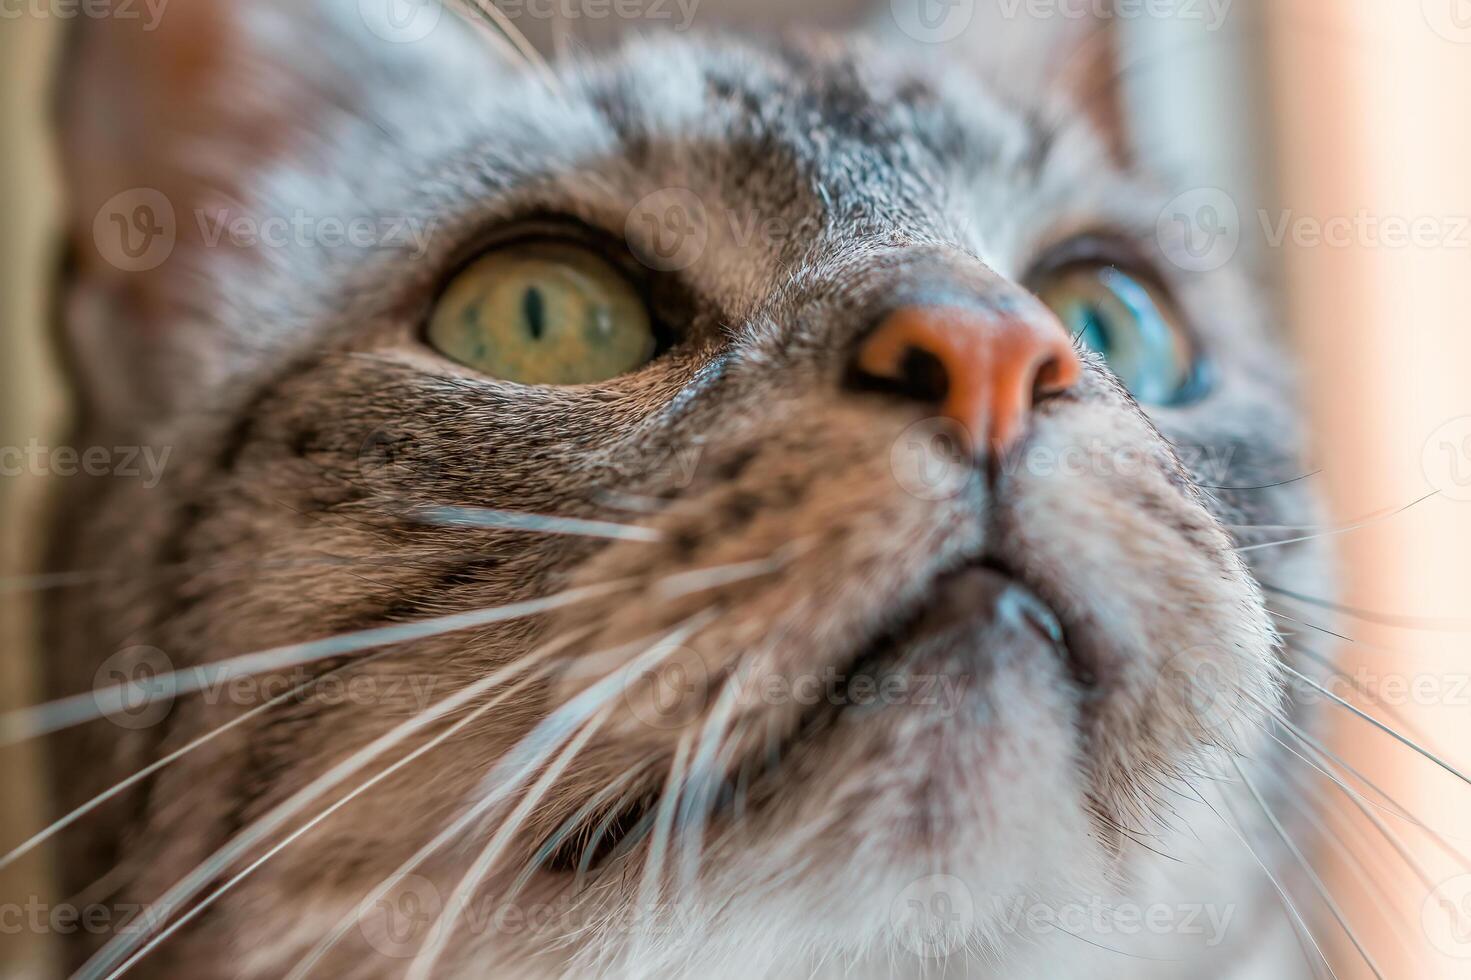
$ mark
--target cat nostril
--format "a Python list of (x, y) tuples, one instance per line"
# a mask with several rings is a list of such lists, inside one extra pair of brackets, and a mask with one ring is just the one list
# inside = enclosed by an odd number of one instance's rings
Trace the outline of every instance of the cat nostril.
[(907, 348), (900, 363), (898, 386), (900, 394), (920, 400), (942, 403), (949, 392), (950, 382), (943, 361), (933, 353), (920, 347), (911, 346)]
[(909, 306), (894, 311), (859, 343), (850, 373), (855, 388), (899, 395), (932, 406), (961, 425), (970, 438), (972, 453), (1004, 450), (1017, 439), (1034, 404), (1074, 385), (1081, 375), (1081, 365), (1064, 329), (1051, 313), (1003, 314), (984, 308)]

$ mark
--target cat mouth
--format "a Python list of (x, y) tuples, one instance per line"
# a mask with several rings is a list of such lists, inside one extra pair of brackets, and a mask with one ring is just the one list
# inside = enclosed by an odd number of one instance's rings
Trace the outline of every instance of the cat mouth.
[[(1086, 740), (1095, 723), (1096, 705), (1102, 698), (1100, 645), (1077, 623), (1070, 624), (1042, 594), (1000, 561), (987, 557), (941, 572), (910, 609), (829, 672), (834, 681), (821, 696), (805, 704), (782, 738), (734, 761), (708, 815), (711, 823), (744, 817), (778, 795), (793, 776), (785, 764), (800, 753), (821, 757), (825, 743), (842, 722), (860, 713), (895, 709), (941, 712), (940, 718), (953, 713), (968, 684), (985, 683), (984, 659), (995, 657), (1002, 646), (1013, 655), (1054, 657), (1073, 692), (1078, 738)], [(661, 797), (661, 786), (652, 786), (616, 811), (603, 810), (593, 822), (603, 828), (592, 843), (581, 833), (547, 859), (543, 867), (554, 872), (595, 870), (635, 847), (650, 831)], [(904, 694), (900, 702), (888, 701), (880, 694), (892, 680)], [(946, 723), (969, 723), (953, 716)]]

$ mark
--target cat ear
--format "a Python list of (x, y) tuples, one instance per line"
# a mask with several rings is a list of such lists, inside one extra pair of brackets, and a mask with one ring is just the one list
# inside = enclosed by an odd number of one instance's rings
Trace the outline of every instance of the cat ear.
[(936, 47), (941, 56), (968, 63), (1005, 94), (1030, 106), (1049, 99), (1061, 99), (1088, 118), (1117, 155), (1124, 156), (1128, 144), (1119, 82), (1117, 37), (1114, 18), (1080, 10), (1083, 6), (1107, 11), (1110, 0), (1095, 5), (1037, 2), (1033, 0), (891, 0), (881, 18), (880, 29), (888, 37)]
[(429, 76), (486, 78), (494, 61), (454, 15), (429, 0), (105, 0), (106, 16), (77, 17), (67, 38), (56, 93), (69, 259), (60, 302), (66, 345), (82, 398), (96, 412), (170, 410), (160, 399), (181, 400), (186, 382), (209, 383), (227, 342), (209, 328), (208, 270), (232, 249), (196, 217), (228, 208), (238, 215), (261, 173), (296, 159), (311, 160), (324, 133), (352, 118), (373, 120), (389, 100), (413, 91), (430, 100), (441, 90)]

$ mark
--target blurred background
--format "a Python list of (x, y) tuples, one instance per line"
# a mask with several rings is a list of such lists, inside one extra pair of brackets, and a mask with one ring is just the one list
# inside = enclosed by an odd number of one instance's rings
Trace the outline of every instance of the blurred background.
[[(1344, 682), (1333, 693), (1410, 735), (1455, 767), (1471, 765), (1471, 344), (1471, 0), (1118, 0), (1112, 26), (1132, 126), (1150, 163), (1187, 175), (1191, 191), (1160, 219), (1185, 222), (1210, 260), (1245, 262), (1273, 285), (1284, 329), (1303, 362), (1304, 396), (1315, 432), (1310, 470), (1330, 504), (1343, 561), (1343, 614), (1303, 605), (1303, 619), (1342, 634)], [(1323, 843), (1308, 854), (1350, 928), (1387, 978), (1471, 977), (1471, 932), (1455, 929), (1448, 908), (1471, 913), (1471, 787), (1339, 704), (1323, 708), (1335, 751), (1366, 777), (1353, 792), (1381, 801), (1391, 796), (1426, 827), (1353, 806), (1340, 788), (1306, 771), (1303, 784), (1324, 795), (1338, 794)], [(64, 416), (64, 394), (47, 346), (46, 290), (53, 266), (57, 193), (46, 128), (48, 74), (59, 33), (88, 7), (69, 0), (0, 0), (0, 448), (53, 439)], [(0, 611), (0, 710), (32, 703), (37, 658), (28, 603), (36, 522), (30, 515), (47, 478), (6, 471), (0, 478)], [(0, 845), (29, 837), (39, 817), (38, 761), (24, 747), (0, 750)], [(1341, 977), (1372, 976), (1334, 913), (1312, 890), (1294, 895)], [(47, 976), (47, 929), (16, 931), (0, 916), (7, 951), (0, 976)], [(43, 854), (0, 871), (0, 902), (50, 895)], [(792, 5), (759, 0), (704, 0), (695, 21), (718, 22), (735, 5), (746, 22), (784, 23)], [(845, 0), (805, 4), (802, 17), (837, 22), (855, 16)], [(1102, 2), (1056, 0), (1047, 9), (1090, 11)]]

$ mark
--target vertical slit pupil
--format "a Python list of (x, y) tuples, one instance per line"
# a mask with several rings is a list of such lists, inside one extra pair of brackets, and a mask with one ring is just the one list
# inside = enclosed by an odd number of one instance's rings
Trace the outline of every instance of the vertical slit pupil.
[(523, 315), (532, 339), (539, 340), (543, 337), (545, 330), (545, 302), (541, 292), (537, 287), (531, 287), (526, 290), (523, 299)]

